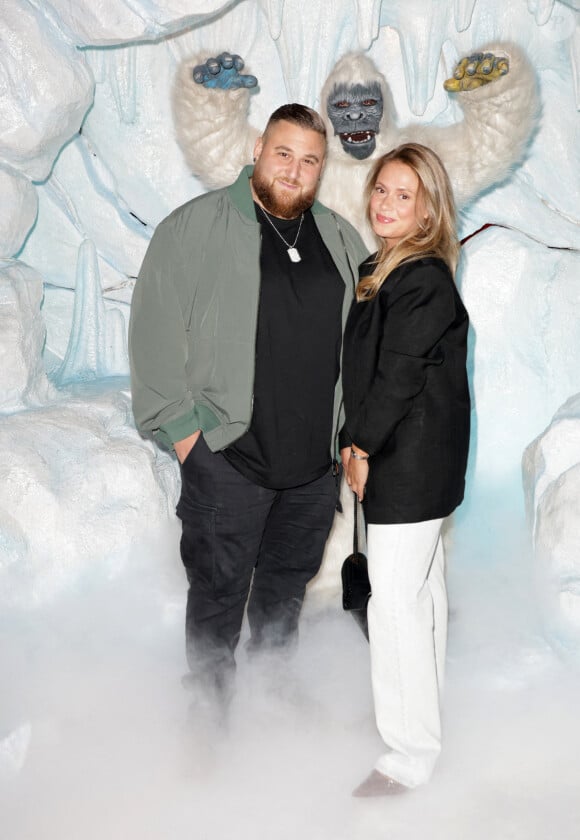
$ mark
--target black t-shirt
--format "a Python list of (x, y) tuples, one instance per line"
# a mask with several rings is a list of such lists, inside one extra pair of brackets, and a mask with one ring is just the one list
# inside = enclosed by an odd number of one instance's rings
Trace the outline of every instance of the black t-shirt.
[[(260, 261), (261, 279), (256, 348), (253, 412), (249, 430), (223, 453), (236, 469), (257, 484), (274, 489), (282, 489), (301, 485), (321, 477), (330, 465), (334, 389), (339, 373), (342, 329), (341, 324), (344, 283), (321, 237), (311, 212), (306, 211), (295, 246), (302, 259), (293, 263), (287, 252), (287, 246), (256, 204), (256, 217), (261, 224), (262, 240)], [(284, 220), (270, 216), (271, 221), (287, 243), (294, 244), (301, 219)]]

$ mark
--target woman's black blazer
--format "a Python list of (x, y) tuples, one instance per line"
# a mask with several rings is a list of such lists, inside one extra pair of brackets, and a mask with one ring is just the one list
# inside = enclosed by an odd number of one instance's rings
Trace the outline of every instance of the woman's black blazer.
[[(380, 524), (414, 522), (448, 516), (463, 499), (470, 430), (470, 401), (466, 369), (468, 316), (447, 265), (438, 258), (423, 258), (398, 267), (389, 276), (374, 299), (352, 304), (345, 330), (343, 350), (343, 384), (346, 421), (341, 434), (341, 446), (353, 443), (371, 454), (365, 504), (366, 522)], [(361, 277), (370, 273), (371, 258), (361, 265)]]

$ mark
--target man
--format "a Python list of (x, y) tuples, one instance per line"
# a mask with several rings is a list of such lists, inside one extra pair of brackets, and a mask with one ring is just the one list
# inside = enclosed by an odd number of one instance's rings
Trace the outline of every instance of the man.
[(158, 226), (145, 258), (134, 293), (129, 335), (134, 415), (139, 429), (174, 449), (181, 466), (182, 489), (177, 511), (182, 523), (181, 554), (189, 582), (186, 618), (187, 657), (193, 679), (226, 704), (230, 697), (238, 643), (246, 600), (251, 634), (249, 650), (290, 646), (294, 640), (307, 582), (317, 573), (334, 513), (338, 486), (333, 463), (341, 402), (339, 368), (342, 331), (357, 279), (357, 265), (368, 253), (354, 228), (314, 199), (326, 155), (326, 132), (318, 113), (296, 103), (277, 109), (254, 148), (255, 167), (246, 167), (232, 186), (200, 196), (176, 210)]

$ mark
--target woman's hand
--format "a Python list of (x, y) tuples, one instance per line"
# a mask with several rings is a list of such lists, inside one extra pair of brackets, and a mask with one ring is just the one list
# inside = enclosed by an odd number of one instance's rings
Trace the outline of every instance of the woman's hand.
[(345, 475), (346, 475), (350, 458), (351, 449), (350, 445), (341, 449), (340, 448), (340, 452), (342, 467)]
[(352, 450), (361, 457), (354, 457), (351, 452), (346, 470), (347, 485), (355, 492), (359, 501), (362, 502), (368, 477), (369, 470), (368, 457), (363, 451), (353, 445)]

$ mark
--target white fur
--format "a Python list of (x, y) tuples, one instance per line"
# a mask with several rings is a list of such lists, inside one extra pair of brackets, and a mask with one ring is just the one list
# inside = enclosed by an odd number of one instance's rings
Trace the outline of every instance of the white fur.
[[(415, 126), (399, 129), (394, 125), (394, 107), (389, 87), (384, 77), (368, 57), (359, 53), (349, 53), (337, 62), (320, 93), (324, 108), (328, 95), (336, 83), (379, 82), (384, 96), (384, 110), (376, 150), (370, 158), (359, 161), (345, 153), (326, 114), (322, 114), (328, 129), (328, 155), (319, 193), (321, 201), (339, 212), (360, 230), (372, 250), (376, 246), (365, 219), (363, 200), (364, 183), (372, 161), (402, 142), (412, 140), (432, 147), (444, 161), (453, 184), (457, 205), (462, 206), (488, 187), (503, 180), (522, 159), (539, 114), (539, 102), (534, 72), (529, 61), (517, 45), (511, 44), (489, 44), (480, 50), (509, 57), (510, 69), (507, 75), (476, 90), (457, 94), (464, 114), (464, 121), (447, 127)], [(194, 66), (206, 60), (209, 55), (197, 55), (183, 62), (179, 67), (173, 94), (173, 106), (177, 137), (191, 171), (210, 189), (234, 182), (242, 165), (251, 162), (253, 147), (258, 132), (247, 123), (249, 91), (245, 89), (230, 91), (207, 89), (193, 82), (191, 72)]]
[(198, 54), (186, 59), (179, 65), (173, 89), (172, 103), (177, 139), (190, 170), (210, 189), (222, 187), (234, 182), (243, 166), (252, 161), (253, 146), (259, 133), (248, 124), (249, 90), (245, 88), (233, 90), (208, 89), (193, 81), (192, 72), (194, 67), (205, 62), (211, 54)]

